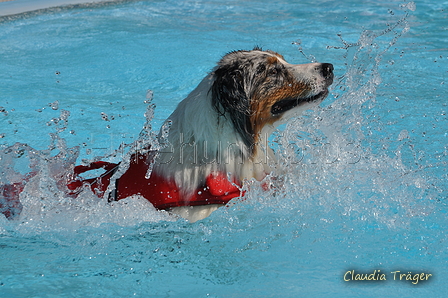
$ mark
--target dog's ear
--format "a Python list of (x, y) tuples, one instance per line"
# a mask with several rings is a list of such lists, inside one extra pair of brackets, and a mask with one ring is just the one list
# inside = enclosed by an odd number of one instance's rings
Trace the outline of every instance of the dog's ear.
[(223, 117), (229, 117), (233, 123), (235, 128), (242, 137), (246, 145), (249, 147), (253, 144), (254, 137), (250, 119), (251, 113), (250, 100), (245, 83), (245, 77), (247, 76), (237, 63), (232, 64), (234, 65), (220, 65), (214, 72), (214, 81), (211, 88), (213, 108)]

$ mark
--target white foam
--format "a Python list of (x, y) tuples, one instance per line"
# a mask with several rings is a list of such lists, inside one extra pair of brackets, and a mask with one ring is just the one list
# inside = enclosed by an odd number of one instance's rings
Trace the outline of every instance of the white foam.
[(113, 224), (124, 227), (129, 226), (133, 226), (146, 222), (175, 221), (179, 219), (176, 215), (172, 215), (165, 211), (159, 211), (154, 208), (151, 203), (142, 197), (138, 196), (134, 196), (121, 200), (117, 202), (109, 203), (104, 199), (99, 198), (87, 189), (76, 198), (70, 198), (65, 196), (60, 192), (47, 197), (42, 197), (42, 192), (29, 185), (21, 195), (21, 201), (24, 206), (19, 218), (11, 222), (5, 223), (6, 219), (2, 216), (2, 220), (0, 220), (0, 235), (7, 233), (8, 228), (17, 232), (24, 234), (39, 234), (50, 231), (76, 231), (88, 227), (97, 228), (104, 224)]

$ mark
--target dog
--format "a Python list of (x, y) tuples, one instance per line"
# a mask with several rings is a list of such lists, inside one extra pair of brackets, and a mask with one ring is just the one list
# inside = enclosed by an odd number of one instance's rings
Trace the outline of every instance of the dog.
[[(71, 195), (76, 196), (87, 185), (100, 197), (106, 196), (111, 201), (121, 200), (133, 195), (140, 195), (152, 203), (157, 209), (170, 211), (192, 222), (205, 218), (232, 199), (243, 195), (242, 186), (245, 180), (255, 179), (260, 181), (273, 172), (278, 174), (281, 170), (275, 168), (275, 155), (272, 149), (267, 146), (268, 138), (277, 126), (317, 105), (325, 99), (329, 93), (328, 88), (333, 82), (333, 65), (329, 63), (314, 63), (295, 65), (287, 63), (284, 57), (276, 52), (256, 47), (252, 50), (240, 50), (231, 52), (222, 57), (218, 64), (178, 106), (163, 125), (159, 135), (160, 150), (143, 149), (133, 154), (129, 161), (118, 164), (103, 162), (96, 162), (86, 166), (77, 166), (74, 170), (75, 177), (67, 186)], [(79, 175), (84, 172), (102, 167), (106, 172), (98, 178), (82, 179)]]

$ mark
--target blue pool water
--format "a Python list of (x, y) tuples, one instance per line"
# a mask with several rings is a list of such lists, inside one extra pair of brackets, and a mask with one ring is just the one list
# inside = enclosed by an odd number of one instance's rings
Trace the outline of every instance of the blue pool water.
[[(447, 98), (448, 42), (447, 3), (442, 1), (287, 1), (131, 1), (57, 8), (0, 18), (0, 183), (16, 182), (32, 168), (39, 172), (22, 194), (23, 212), (12, 221), (0, 216), (0, 297), (383, 297), (446, 297), (448, 264), (447, 206), (448, 194), (448, 102)], [(64, 196), (52, 175), (74, 164), (97, 159), (118, 162), (137, 140), (147, 119), (155, 134), (163, 121), (226, 52), (237, 49), (250, 49), (256, 45), (282, 53), (290, 63), (329, 62), (334, 64), (336, 77), (329, 96), (321, 107), (289, 122), (271, 140), (281, 163), (287, 170), (282, 188), (276, 191), (263, 191), (256, 182), (251, 182), (249, 194), (201, 221), (191, 224), (154, 209), (146, 202), (133, 197), (111, 205), (86, 192), (75, 200)], [(386, 281), (349, 281), (352, 269), (357, 273), (385, 273)], [(427, 281), (400, 280), (399, 274), (432, 273)]]

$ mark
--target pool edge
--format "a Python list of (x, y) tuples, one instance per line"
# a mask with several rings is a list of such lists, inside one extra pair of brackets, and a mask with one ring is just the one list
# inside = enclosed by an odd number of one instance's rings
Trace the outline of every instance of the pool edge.
[(0, 17), (4, 17), (11, 16), (23, 13), (29, 12), (46, 9), (54, 7), (68, 6), (70, 5), (94, 3), (107, 2), (115, 2), (112, 0), (48, 0), (44, 1), (22, 0), (11, 0), (7, 1), (0, 1)]

